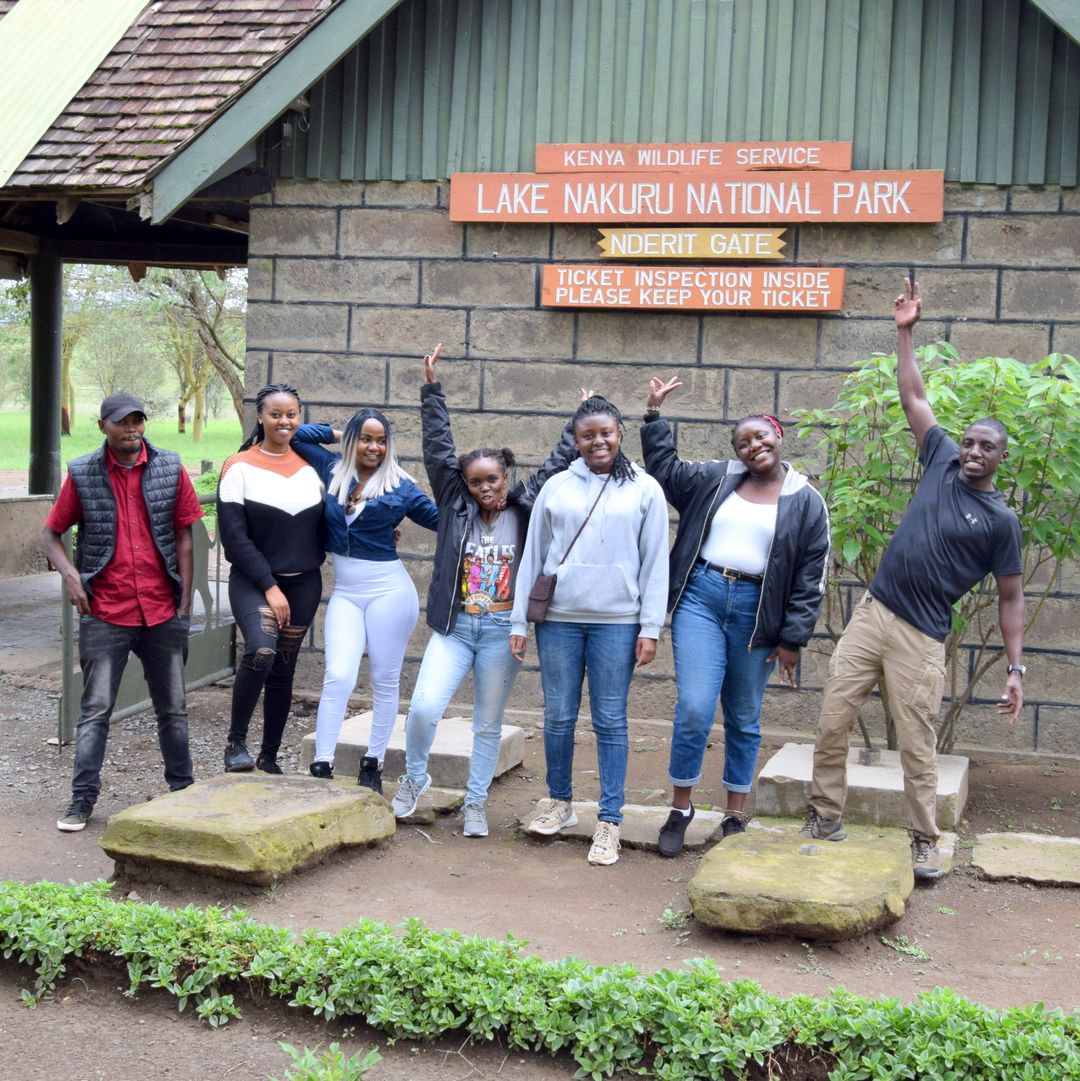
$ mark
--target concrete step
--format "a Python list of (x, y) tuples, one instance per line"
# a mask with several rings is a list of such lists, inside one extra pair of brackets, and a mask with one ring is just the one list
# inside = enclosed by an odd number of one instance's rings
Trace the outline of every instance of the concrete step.
[(1080, 838), (1063, 837), (1026, 833), (985, 833), (977, 836), (972, 853), (972, 864), (982, 877), (991, 880), (1008, 879), (1045, 885), (1080, 886)]
[[(852, 748), (848, 755), (848, 793), (843, 821), (898, 827), (906, 830), (910, 823), (904, 791), (899, 752), (882, 750), (880, 764), (869, 766), (859, 765), (859, 748)], [(809, 800), (813, 759), (813, 744), (786, 743), (770, 758), (759, 774), (755, 790), (755, 812), (763, 816), (801, 816)], [(940, 831), (955, 830), (961, 821), (968, 794), (968, 759), (960, 756), (938, 755), (937, 824)]]
[[(459, 718), (444, 718), (439, 722), (429, 758), (428, 771), (436, 788), (463, 789), (467, 786), (472, 744), (472, 721)], [(370, 711), (345, 719), (336, 750), (334, 767), (337, 778), (357, 774), (360, 762), (369, 745), (372, 715)], [(524, 757), (524, 729), (504, 723), (501, 732), (500, 750), (495, 771), (495, 778), (522, 764)], [(399, 714), (392, 731), (383, 766), (384, 782), (405, 773), (405, 716)], [(305, 770), (314, 757), (315, 735), (309, 732), (302, 740), (301, 760)]]

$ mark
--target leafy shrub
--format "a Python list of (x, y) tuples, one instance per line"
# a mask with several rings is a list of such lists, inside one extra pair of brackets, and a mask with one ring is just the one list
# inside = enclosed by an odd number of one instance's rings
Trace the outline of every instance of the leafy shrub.
[[(30, 1001), (54, 987), (74, 957), (126, 964), (130, 996), (145, 986), (175, 994), (182, 1010), (189, 1000), (212, 1025), (238, 1015), (233, 990), (270, 993), (325, 1018), (355, 1016), (395, 1040), (462, 1030), (478, 1041), (501, 1037), (512, 1048), (552, 1054), (566, 1050), (578, 1064), (577, 1076), (599, 1079), (620, 1070), (668, 1081), (784, 1075), (779, 1070), (828, 1062), (830, 1081), (918, 1078), (932, 1081), (1051, 1081), (1080, 1076), (1080, 1015), (1032, 1006), (998, 1011), (971, 1004), (949, 989), (936, 989), (905, 1005), (890, 999), (868, 1000), (839, 989), (822, 1001), (801, 994), (785, 999), (766, 994), (752, 981), (726, 982), (711, 961), (695, 960), (684, 970), (640, 974), (630, 966), (599, 967), (571, 958), (553, 963), (522, 954), (522, 943), (429, 930), (410, 920), (401, 933), (367, 919), (336, 934), (294, 932), (258, 923), (239, 910), (160, 907), (112, 900), (106, 881), (80, 885), (0, 883), (0, 953), (36, 970)], [(321, 1067), (305, 1049), (295, 1065)]]

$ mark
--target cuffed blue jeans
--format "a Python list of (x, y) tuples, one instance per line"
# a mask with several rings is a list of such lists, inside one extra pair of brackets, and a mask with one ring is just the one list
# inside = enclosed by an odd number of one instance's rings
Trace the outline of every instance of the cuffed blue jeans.
[(636, 660), (634, 647), (641, 628), (636, 624), (608, 624), (547, 621), (535, 626), (544, 702), (544, 739), (549, 797), (571, 801), (575, 729), (579, 710), (584, 676), (588, 671), (590, 707), (597, 746), (600, 792), (598, 819), (621, 824), (628, 753), (627, 698)]
[(184, 668), (188, 652), (189, 618), (177, 616), (155, 626), (119, 626), (88, 616), (79, 617), (79, 656), (83, 677), (83, 690), (75, 742), (75, 757), (72, 796), (96, 799), (101, 789), (100, 777), (111, 719), (120, 682), (131, 652), (140, 659), (156, 715), (159, 743), (164, 763), (164, 778), (171, 791), (193, 784), (185, 696)]
[(471, 669), (473, 675), (473, 739), (466, 803), (484, 804), (496, 767), (500, 748), (502, 720), (519, 666), (509, 649), (510, 612), (475, 615), (459, 612), (448, 636), (433, 632), (426, 647), (410, 705), (406, 728), (406, 773), (417, 782), (426, 776), (430, 751), (438, 725), (449, 702)]
[(768, 662), (769, 647), (748, 648), (755, 623), (761, 585), (741, 580), (731, 580), (699, 563), (694, 569), (672, 617), (672, 635), (677, 691), (677, 701), (669, 766), (669, 782), (675, 787), (692, 787), (701, 783), (703, 758), (719, 700), (724, 718), (725, 750), (723, 785), (729, 792), (744, 793), (750, 792), (761, 738), (759, 720), (764, 690), (775, 662)]

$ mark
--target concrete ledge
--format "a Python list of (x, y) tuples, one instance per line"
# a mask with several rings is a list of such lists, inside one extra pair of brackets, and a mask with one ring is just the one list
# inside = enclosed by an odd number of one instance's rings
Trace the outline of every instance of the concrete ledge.
[[(465, 790), (468, 782), (469, 765), (472, 749), (472, 722), (459, 718), (445, 718), (439, 722), (429, 758), (428, 770), (436, 787)], [(335, 754), (335, 776), (342, 777), (351, 774), (355, 779), (360, 761), (369, 746), (372, 714), (367, 712), (345, 719)], [(495, 770), (495, 778), (522, 764), (524, 757), (524, 730), (504, 723), (501, 734), (500, 751)], [(393, 728), (384, 761), (383, 771), (385, 779), (395, 778), (405, 773), (405, 716), (399, 715)], [(301, 760), (305, 770), (314, 757), (315, 735), (311, 732), (302, 738)]]
[(249, 773), (223, 774), (111, 815), (100, 845), (116, 861), (118, 875), (152, 879), (155, 868), (180, 869), (237, 881), (263, 884), (317, 863), (339, 848), (370, 845), (393, 836), (396, 823), (386, 801), (368, 789), (328, 783), (310, 778)]
[(1045, 885), (1080, 886), (1080, 839), (1027, 833), (989, 833), (976, 836), (972, 857), (972, 865), (983, 878), (993, 880), (1008, 879)]
[[(658, 851), (658, 835), (661, 827), (666, 821), (671, 807), (625, 805), (622, 809), (624, 819), (620, 829), (620, 843), (624, 847)], [(699, 850), (719, 839), (722, 812), (698, 810), (686, 831), (684, 850)], [(591, 842), (597, 823), (598, 803), (594, 801), (574, 801), (572, 805), (578, 820), (576, 825), (562, 830), (552, 837)], [(523, 830), (532, 819), (535, 812), (534, 807), (518, 818), (518, 823)], [(549, 839), (538, 835), (528, 834), (540, 840)]]
[[(848, 755), (848, 792), (843, 821), (908, 828), (910, 824), (904, 791), (899, 752), (882, 750), (880, 765), (864, 766), (858, 764), (858, 748), (851, 748)], [(787, 743), (769, 759), (760, 772), (755, 789), (755, 811), (762, 816), (800, 816), (809, 802), (813, 757), (813, 744)], [(959, 756), (938, 755), (937, 824), (940, 831), (955, 830), (961, 821), (968, 794), (968, 759)]]

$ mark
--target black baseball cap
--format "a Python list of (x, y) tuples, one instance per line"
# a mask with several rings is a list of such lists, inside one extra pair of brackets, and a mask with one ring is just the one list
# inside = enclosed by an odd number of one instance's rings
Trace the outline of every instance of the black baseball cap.
[(132, 394), (124, 392), (118, 392), (108, 397), (102, 402), (100, 412), (100, 419), (115, 422), (119, 422), (132, 413), (141, 413), (145, 420), (146, 411), (142, 402)]

